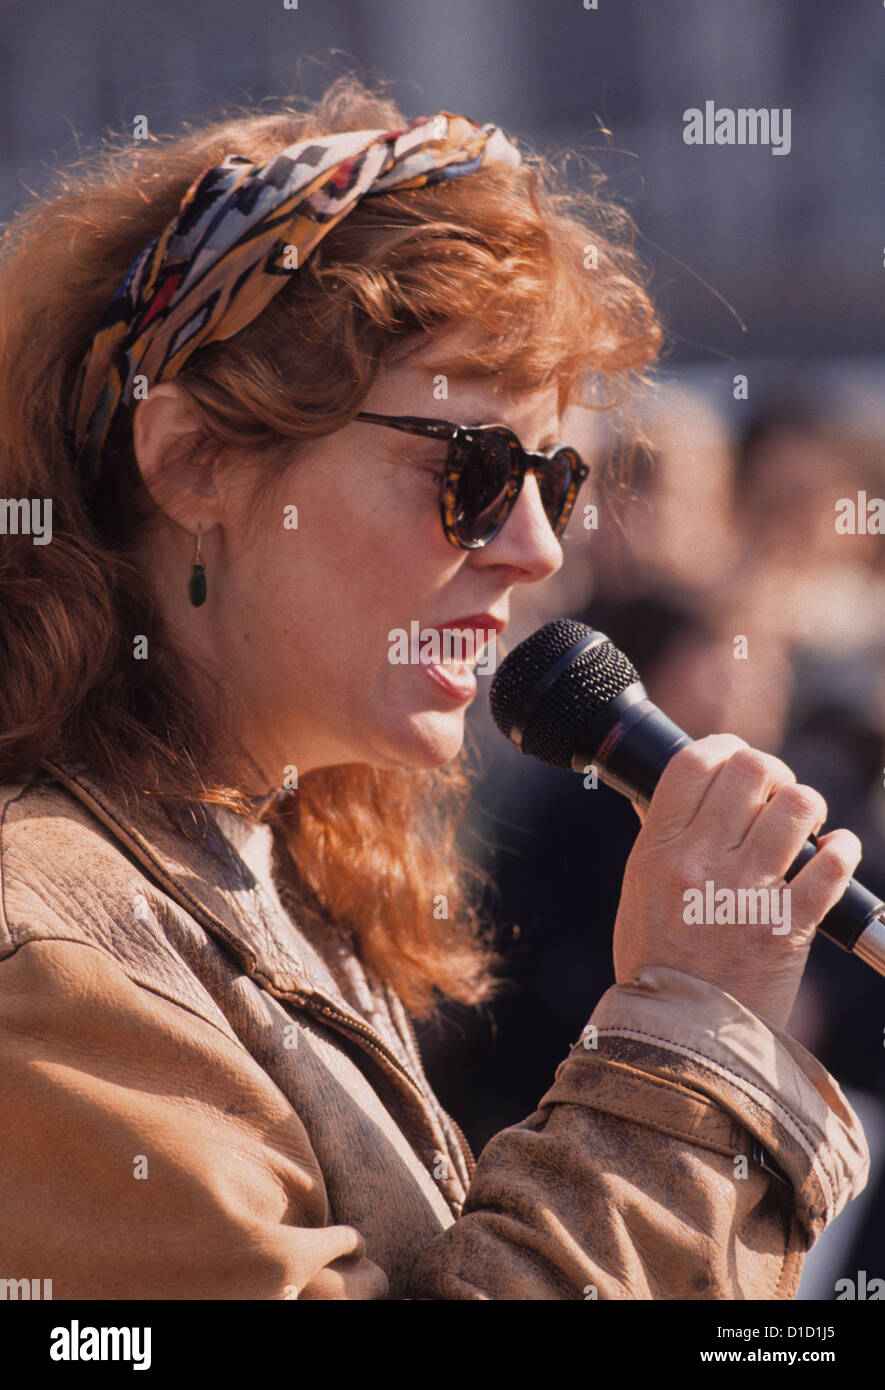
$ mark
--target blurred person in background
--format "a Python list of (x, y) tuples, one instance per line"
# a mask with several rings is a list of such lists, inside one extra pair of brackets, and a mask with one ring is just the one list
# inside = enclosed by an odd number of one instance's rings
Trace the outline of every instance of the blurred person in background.
[[(801, 401), (776, 400), (747, 427), (737, 445), (734, 478), (734, 514), (739, 536), (739, 565), (731, 596), (736, 609), (751, 615), (757, 630), (767, 629), (795, 647), (836, 654), (853, 652), (885, 639), (885, 566), (882, 535), (864, 525), (850, 525), (860, 498), (885, 498), (881, 441), (853, 434), (849, 422), (827, 417)], [(885, 500), (881, 512), (885, 532)], [(839, 522), (847, 514), (848, 529)]]

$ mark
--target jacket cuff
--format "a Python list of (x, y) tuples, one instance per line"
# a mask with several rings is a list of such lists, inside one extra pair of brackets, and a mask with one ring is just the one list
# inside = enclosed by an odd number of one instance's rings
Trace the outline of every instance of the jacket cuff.
[[(791, 1037), (714, 984), (671, 968), (657, 965), (642, 967), (635, 979), (611, 987), (601, 998), (579, 1041), (557, 1071), (555, 1082), (541, 1104), (580, 1097), (574, 1091), (588, 1089), (583, 1103), (672, 1132), (675, 1123), (682, 1136), (723, 1152), (742, 1152), (735, 1122), (764, 1147), (768, 1160), (756, 1150), (747, 1155), (769, 1167), (771, 1159), (792, 1185), (796, 1214), (808, 1233), (808, 1247), (843, 1207), (863, 1190), (869, 1174), (870, 1156), (864, 1130), (838, 1084), (816, 1058)], [(710, 1099), (733, 1123), (716, 1122), (709, 1108)]]

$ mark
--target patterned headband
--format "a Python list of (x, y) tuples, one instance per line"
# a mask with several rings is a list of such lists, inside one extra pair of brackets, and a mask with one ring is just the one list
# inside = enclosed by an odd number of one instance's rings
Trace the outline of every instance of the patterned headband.
[(174, 376), (198, 347), (231, 337), (256, 317), (320, 241), (365, 196), (395, 188), (412, 188), (474, 172), (490, 161), (516, 167), (522, 162), (520, 152), (499, 127), (443, 111), (432, 117), (417, 117), (399, 131), (361, 130), (305, 140), (285, 148), (263, 166), (235, 154), (203, 172), (186, 191), (176, 216), (136, 258), (118, 289), (80, 367), (72, 396), (69, 421), (82, 474), (94, 482), (102, 448), (121, 403), (129, 403), (136, 376), (142, 389)]

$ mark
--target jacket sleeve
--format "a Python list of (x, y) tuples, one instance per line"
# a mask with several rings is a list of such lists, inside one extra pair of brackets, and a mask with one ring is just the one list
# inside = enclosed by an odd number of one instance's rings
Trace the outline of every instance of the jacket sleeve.
[(634, 981), (608, 989), (533, 1115), (494, 1136), (480, 1155), (461, 1217), (423, 1250), (414, 1270), (410, 1294), (417, 1299), (788, 1299), (795, 1296), (805, 1252), (828, 1223), (866, 1184), (870, 1157), (862, 1128), (833, 1077), (793, 1039), (716, 986), (673, 969), (644, 967)]
[(365, 1254), (363, 1238), (351, 1227), (332, 1224), (322, 1175), (303, 1125), (294, 1110), (247, 1052), (210, 1023), (133, 983), (107, 954), (87, 944), (53, 941), (26, 943), (0, 964), (0, 1244), (9, 1276), (51, 1278), (54, 1299), (371, 1299), (387, 1297), (388, 1278)]

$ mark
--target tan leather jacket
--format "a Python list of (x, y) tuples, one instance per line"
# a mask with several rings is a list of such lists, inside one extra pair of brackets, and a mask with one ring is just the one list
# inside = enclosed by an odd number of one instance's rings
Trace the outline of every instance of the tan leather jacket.
[(804, 1250), (867, 1180), (869, 1157), (863, 1130), (833, 1077), (798, 1043), (713, 986), (675, 970), (646, 967), (634, 983), (608, 989), (532, 1115), (495, 1135), (475, 1164), (465, 1140), (431, 1093), (402, 1004), (310, 919), (281, 913), (213, 820), (202, 840), (179, 835), (157, 809), (130, 814), (90, 780), (48, 763), (54, 777), (0, 789), (0, 1248), (5, 1277), (51, 1279), (55, 1299), (790, 1299), (797, 1289)]

